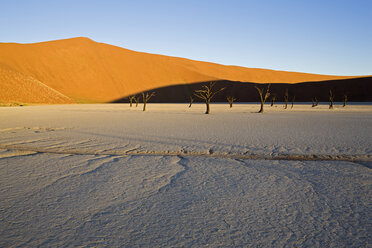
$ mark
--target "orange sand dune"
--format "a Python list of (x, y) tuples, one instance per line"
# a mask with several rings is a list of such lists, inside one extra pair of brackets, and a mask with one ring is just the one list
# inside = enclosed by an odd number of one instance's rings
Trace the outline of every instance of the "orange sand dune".
[[(137, 52), (106, 44), (95, 42), (87, 38), (74, 38), (68, 39), (30, 44), (0, 43), (0, 65), (2, 65), (0, 87), (6, 91), (0, 94), (0, 101), (8, 101), (12, 99), (23, 102), (40, 102), (51, 103), (70, 102), (69, 97), (76, 102), (108, 102), (122, 97), (149, 89), (171, 85), (224, 79), (228, 80), (263, 83), (292, 83), (308, 81), (318, 81), (347, 78), (351, 77), (322, 75), (247, 68), (235, 66), (229, 66), (174, 57)], [(44, 90), (28, 91), (23, 85), (31, 85), (31, 82)]]
[(50, 104), (59, 103), (57, 104), (73, 103), (73, 101), (67, 97), (40, 82), (32, 77), (23, 75), (20, 73), (4, 66), (0, 65), (0, 83), (1, 87), (0, 94), (0, 102), (7, 103), (38, 103), (36, 104), (45, 103)]

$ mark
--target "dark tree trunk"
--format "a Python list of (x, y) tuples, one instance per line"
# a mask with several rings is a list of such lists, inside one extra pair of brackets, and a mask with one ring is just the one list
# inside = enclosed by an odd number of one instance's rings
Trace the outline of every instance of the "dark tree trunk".
[(330, 89), (329, 96), (329, 109), (333, 109), (334, 97), (334, 96), (331, 90)]
[(143, 110), (144, 112), (146, 109), (146, 101), (144, 101)]
[(205, 114), (209, 114), (210, 112), (210, 105), (209, 107), (210, 101), (206, 101), (206, 110)]
[(287, 109), (288, 101), (289, 98), (288, 89), (286, 89), (284, 98), (285, 102), (285, 107), (283, 108)]
[(193, 102), (193, 98), (191, 97), (190, 96), (190, 101), (189, 108), (191, 108)]
[(264, 107), (264, 104), (262, 100), (261, 102), (261, 107), (258, 113), (263, 113), (264, 112), (264, 108), (263, 110)]
[(318, 101), (317, 98), (313, 98), (312, 101), (312, 107), (316, 107), (318, 105)]
[(264, 111), (263, 107), (264, 109), (264, 100), (261, 92), (260, 94), (260, 98), (261, 104), (260, 111), (259, 109), (258, 113), (263, 113)]
[(226, 98), (229, 104), (230, 108), (232, 108), (234, 100), (237, 100), (232, 96), (227, 96)]
[(143, 111), (147, 110), (146, 109), (146, 105), (148, 100), (149, 101), (151, 97), (155, 95), (155, 92), (151, 92), (151, 94), (149, 93), (142, 93), (143, 105), (144, 103), (143, 107)]
[(269, 84), (266, 89), (266, 91), (264, 94), (264, 90), (263, 88), (261, 89), (256, 86), (254, 86), (257, 90), (259, 94), (261, 105), (261, 107), (259, 111), (258, 112), (258, 113), (262, 113), (264, 112), (263, 107), (264, 109), (264, 104), (269, 96), (270, 96), (269, 87), (270, 89), (270, 84)]
[(226, 88), (221, 88), (213, 93), (212, 89), (215, 83), (210, 83), (209, 86), (205, 85), (202, 86), (202, 89), (198, 90), (195, 90), (194, 95), (199, 98), (204, 100), (206, 104), (206, 110), (205, 114), (209, 114), (210, 112), (210, 107), (209, 105), (212, 98), (218, 93), (224, 90)]

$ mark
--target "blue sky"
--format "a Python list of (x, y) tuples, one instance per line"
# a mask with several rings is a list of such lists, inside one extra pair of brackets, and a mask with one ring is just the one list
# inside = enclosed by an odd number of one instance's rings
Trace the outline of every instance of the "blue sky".
[(0, 42), (11, 42), (28, 43), (83, 36), (98, 41), (134, 50), (226, 64), (250, 67), (338, 75), (372, 75), (372, 0), (258, 0), (254, 1), (246, 0), (135, 0), (131, 1), (95, 0), (84, 1), (74, 0), (0, 0)]

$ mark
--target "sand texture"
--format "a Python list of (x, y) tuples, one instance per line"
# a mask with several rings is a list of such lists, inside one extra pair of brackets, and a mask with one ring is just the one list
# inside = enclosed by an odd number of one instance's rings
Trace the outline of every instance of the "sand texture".
[(0, 94), (0, 102), (7, 103), (25, 103), (48, 104), (60, 104), (73, 103), (73, 101), (69, 98), (56, 91), (50, 87), (44, 84), (32, 77), (23, 75), (21, 73), (6, 67), (0, 65), (0, 83), (1, 87)]
[(235, 104), (231, 110), (227, 104), (211, 104), (211, 115), (204, 115), (204, 104), (195, 104), (189, 109), (187, 104), (148, 104), (146, 113), (127, 104), (52, 105), (0, 108), (0, 129), (0, 247), (367, 247), (371, 244), (372, 182), (372, 105), (354, 105), (343, 108), (338, 105), (331, 112), (325, 104), (312, 109), (310, 105), (295, 105), (293, 109), (284, 110), (282, 106), (273, 107), (265, 106), (265, 114), (256, 114), (259, 104)]

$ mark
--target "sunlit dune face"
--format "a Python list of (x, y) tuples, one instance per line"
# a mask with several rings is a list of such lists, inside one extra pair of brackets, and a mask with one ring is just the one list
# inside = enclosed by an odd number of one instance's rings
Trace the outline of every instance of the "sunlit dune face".
[(0, 65), (0, 83), (1, 87), (0, 94), (0, 102), (9, 103), (44, 103), (51, 104), (56, 103), (60, 104), (73, 103), (74, 101), (65, 96), (53, 89), (30, 76), (27, 76), (19, 72), (6, 67)]
[(0, 96), (1, 101), (39, 102), (48, 103), (87, 102), (108, 102), (132, 94), (146, 90), (170, 85), (218, 80), (224, 79), (234, 81), (265, 83), (294, 83), (308, 81), (319, 81), (346, 78), (350, 77), (330, 76), (291, 72), (277, 71), (262, 69), (255, 69), (233, 66), (228, 66), (173, 57), (136, 52), (115, 46), (95, 42), (87, 38), (75, 38), (70, 39), (30, 44), (0, 43), (1, 87), (6, 89)]

